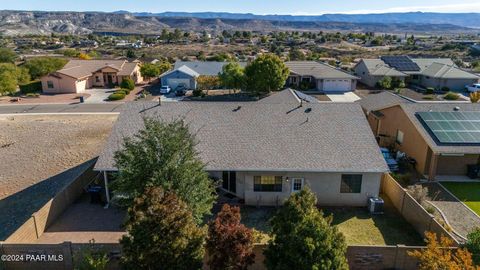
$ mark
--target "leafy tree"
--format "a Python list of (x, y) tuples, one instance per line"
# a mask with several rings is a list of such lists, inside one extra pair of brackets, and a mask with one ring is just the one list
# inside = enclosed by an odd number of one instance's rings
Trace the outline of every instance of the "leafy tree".
[(289, 57), (291, 61), (294, 61), (305, 60), (305, 58), (306, 58), (304, 53), (298, 49), (292, 49), (289, 53)]
[(223, 66), (222, 71), (219, 75), (220, 82), (225, 88), (239, 89), (243, 88), (243, 87), (245, 83), (244, 68), (239, 65), (239, 63), (235, 62), (231, 62), (226, 65)]
[(159, 62), (154, 65), (157, 65), (158, 66), (160, 73), (160, 75), (172, 69), (172, 64), (166, 61), (162, 61), (164, 62)]
[(69, 48), (70, 49), (66, 49), (63, 51), (63, 55), (67, 57), (77, 57), (81, 54), (80, 53), (78, 50)]
[(248, 91), (256, 95), (268, 94), (272, 91), (278, 91), (283, 87), (289, 74), (289, 70), (279, 57), (273, 54), (264, 54), (255, 59), (255, 60), (246, 66), (245, 71), (247, 92)]
[(133, 80), (134, 79), (128, 78), (124, 78), (120, 84), (120, 87), (123, 89), (133, 90), (135, 88), (135, 84)]
[(126, 57), (129, 58), (136, 58), (136, 54), (132, 49), (128, 49), (126, 53)]
[(133, 205), (128, 211), (128, 218), (126, 222), (127, 235), (123, 236), (121, 240), (123, 254), (121, 260), (122, 265), (127, 269), (183, 269), (187, 270), (194, 269), (201, 269), (204, 253), (204, 249), (205, 229), (197, 226), (188, 205), (177, 197), (174, 192), (165, 192), (161, 187), (147, 187), (143, 195), (135, 199)]
[(348, 269), (347, 261), (345, 256), (347, 247), (344, 236), (339, 232), (337, 228), (331, 225), (332, 217), (323, 218), (323, 213), (316, 208), (316, 196), (307, 188), (291, 196), (271, 220), (273, 239), (269, 243), (264, 253), (266, 258), (265, 262), (267, 269), (274, 270), (280, 270), (295, 269), (299, 270), (322, 269)]
[(145, 77), (148, 81), (148, 79), (158, 77), (160, 74), (160, 70), (158, 66), (159, 65), (157, 65), (150, 63), (145, 63), (141, 65), (140, 70), (141, 73), (143, 77)]
[(378, 87), (385, 89), (392, 89), (393, 85), (392, 84), (392, 78), (388, 76), (386, 76), (381, 79), (381, 80), (377, 82)]
[(480, 228), (478, 228), (473, 231), (467, 235), (467, 241), (465, 245), (468, 251), (472, 253), (473, 258), (474, 262), (478, 265), (480, 265)]
[(204, 75), (200, 75), (197, 79), (197, 89), (200, 90), (208, 90), (218, 88), (220, 85), (220, 81), (218, 76), (212, 76)]
[(456, 250), (452, 250), (453, 242), (452, 240), (442, 235), (438, 240), (436, 234), (432, 232), (426, 232), (425, 235), (426, 236), (427, 248), (422, 250), (408, 251), (408, 255), (417, 258), (419, 261), (418, 269), (423, 270), (451, 269), (476, 270), (480, 269), (480, 267), (476, 267), (473, 265), (472, 256), (466, 249), (460, 248)]
[(145, 128), (137, 133), (133, 138), (126, 138), (123, 144), (123, 150), (116, 152), (115, 157), (116, 165), (119, 171), (116, 181), (112, 183), (114, 189), (132, 199), (143, 193), (148, 186), (160, 186), (169, 191), (174, 191), (192, 210), (195, 219), (199, 222), (205, 214), (209, 214), (212, 206), (216, 198), (214, 184), (204, 169), (204, 164), (199, 157), (195, 147), (196, 143), (194, 135), (190, 133), (187, 126), (183, 120), (177, 120), (170, 122), (162, 122), (147, 118), (143, 120)]
[(0, 95), (8, 94), (13, 93), (17, 90), (17, 85), (26, 83), (30, 81), (30, 77), (27, 70), (22, 67), (18, 67), (13, 64), (9, 63), (0, 63)]
[(84, 53), (80, 53), (78, 56), (79, 59), (84, 60), (90, 60), (93, 58), (89, 55)]
[(58, 70), (62, 68), (67, 62), (67, 60), (62, 58), (44, 57), (34, 58), (29, 60), (25, 63), (24, 67), (28, 69), (32, 79), (36, 79)]
[(470, 95), (469, 95), (471, 103), (476, 103), (480, 101), (480, 92), (478, 91), (476, 92), (470, 93)]
[(15, 63), (16, 58), (17, 60), (17, 55), (13, 50), (6, 48), (0, 48), (0, 63)]
[(253, 252), (253, 234), (252, 230), (244, 226), (241, 222), (240, 207), (232, 207), (225, 203), (215, 219), (209, 223), (208, 236), (206, 244), (206, 247), (208, 255), (208, 264), (212, 270), (221, 270), (225, 269), (238, 270), (246, 270), (248, 266), (254, 263), (255, 254)]

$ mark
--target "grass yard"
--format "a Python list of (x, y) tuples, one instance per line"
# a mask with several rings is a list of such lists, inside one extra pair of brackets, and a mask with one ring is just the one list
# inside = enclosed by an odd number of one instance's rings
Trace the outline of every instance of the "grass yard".
[(472, 210), (480, 216), (480, 182), (441, 182), (442, 185), (452, 193), (460, 200), (466, 204)]
[[(344, 234), (349, 245), (394, 245), (398, 244), (413, 245), (424, 245), (423, 240), (410, 224), (406, 222), (392, 206), (391, 207), (387, 200), (385, 214), (381, 215), (370, 215), (366, 208), (321, 208), (328, 215), (333, 214), (333, 224)], [(268, 241), (270, 229), (268, 222), (277, 209), (270, 207), (263, 207), (257, 208), (255, 207), (243, 206), (241, 210), (242, 217), (242, 221), (247, 227), (254, 228), (260, 232), (257, 237), (258, 242), (264, 243)]]

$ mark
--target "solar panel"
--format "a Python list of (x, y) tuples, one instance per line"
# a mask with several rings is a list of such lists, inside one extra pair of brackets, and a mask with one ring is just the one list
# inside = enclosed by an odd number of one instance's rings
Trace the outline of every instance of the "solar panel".
[(454, 145), (480, 145), (480, 112), (467, 112), (455, 111), (453, 112), (418, 112), (416, 115), (431, 135), (439, 144)]
[(382, 56), (381, 59), (383, 61), (388, 65), (391, 67), (396, 69), (400, 71), (421, 71), (420, 67), (407, 56)]

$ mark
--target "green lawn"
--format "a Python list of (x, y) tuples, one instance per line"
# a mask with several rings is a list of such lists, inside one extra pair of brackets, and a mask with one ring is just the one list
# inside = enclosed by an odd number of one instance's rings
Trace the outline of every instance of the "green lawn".
[(458, 199), (462, 201), (471, 209), (479, 215), (480, 215), (480, 182), (441, 182), (442, 185), (455, 195)]
[[(328, 215), (333, 214), (333, 222), (344, 235), (349, 245), (394, 245), (398, 244), (413, 245), (423, 245), (424, 243), (420, 236), (411, 225), (406, 222), (390, 204), (386, 201), (386, 207), (385, 214), (381, 215), (373, 215), (369, 214), (366, 208), (321, 208)], [(258, 242), (265, 242), (269, 239), (268, 234), (270, 231), (268, 221), (275, 212), (275, 208), (265, 207), (260, 208), (244, 206), (241, 210), (242, 217), (242, 221), (247, 227), (254, 228), (263, 234), (262, 239)]]

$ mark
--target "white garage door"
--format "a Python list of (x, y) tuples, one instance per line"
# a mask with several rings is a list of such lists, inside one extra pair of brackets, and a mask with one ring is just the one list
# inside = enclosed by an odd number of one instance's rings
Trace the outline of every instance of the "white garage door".
[(188, 79), (168, 79), (167, 82), (168, 86), (169, 86), (173, 89), (175, 89), (178, 85), (183, 84), (187, 87), (185, 88), (191, 88), (190, 85), (190, 80)]
[(331, 79), (329, 80), (324, 80), (323, 90), (326, 92), (342, 92), (351, 91), (351, 80)]

